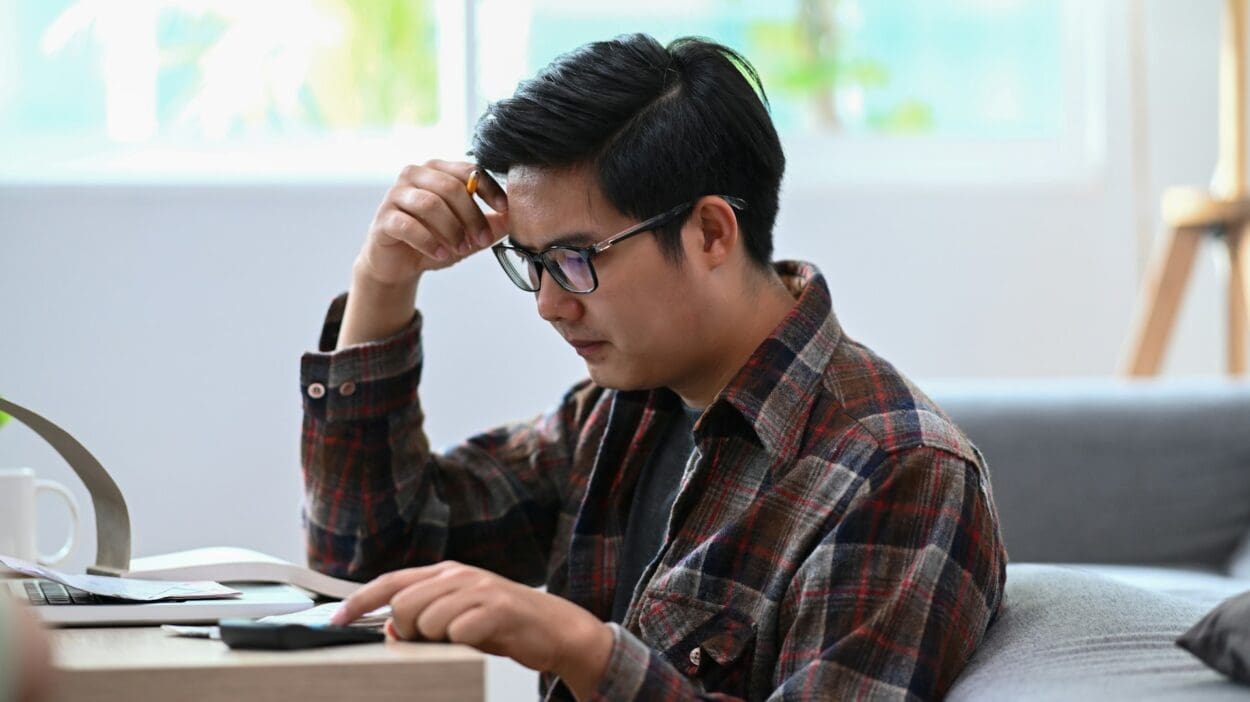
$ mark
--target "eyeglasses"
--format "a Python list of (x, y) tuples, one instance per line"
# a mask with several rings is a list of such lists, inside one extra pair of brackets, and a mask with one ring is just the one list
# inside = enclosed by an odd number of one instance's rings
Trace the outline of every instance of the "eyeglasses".
[[(593, 246), (581, 247), (562, 245), (551, 246), (538, 253), (533, 253), (519, 247), (501, 243), (492, 247), (494, 254), (510, 280), (525, 292), (538, 292), (540, 285), (544, 268), (563, 289), (576, 294), (589, 294), (598, 288), (598, 278), (592, 262), (593, 257), (606, 251), (616, 244), (639, 233), (657, 230), (686, 214), (698, 203), (696, 199), (643, 221)], [(747, 207), (746, 200), (733, 196), (719, 195), (738, 212)]]

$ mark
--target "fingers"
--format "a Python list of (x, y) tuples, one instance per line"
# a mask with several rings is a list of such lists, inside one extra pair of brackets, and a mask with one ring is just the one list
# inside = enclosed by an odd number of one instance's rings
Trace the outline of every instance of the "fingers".
[(389, 638), (408, 641), (448, 641), (467, 644), (498, 655), (507, 641), (498, 638), (502, 627), (510, 626), (503, 620), (511, 620), (514, 629), (520, 613), (534, 607), (523, 604), (527, 598), (549, 597), (484, 570), (449, 561), (430, 566), (397, 571), (381, 576), (362, 587), (345, 601), (331, 619), (331, 625), (345, 625), (367, 612), (389, 603), (392, 614), (385, 627)]
[(507, 196), (503, 188), (487, 171), (472, 163), (432, 160), (425, 163), (425, 167), (448, 174), (460, 181), (468, 194), (480, 197), (496, 212), (503, 213), (507, 211)]
[(402, 640), (428, 640), (473, 643), (481, 639), (453, 639), (453, 624), (461, 628), (465, 636), (478, 636), (484, 623), (473, 617), (460, 623), (461, 616), (500, 594), (506, 581), (487, 571), (453, 562), (443, 562), (433, 566), (397, 571), (381, 576), (362, 587), (342, 604), (331, 620), (332, 625), (345, 625), (367, 612), (389, 602), (392, 614), (387, 624), (387, 631), (394, 638)]
[[(612, 645), (611, 633), (595, 615), (559, 597), (538, 591), (485, 570), (452, 562), (445, 562), (431, 567), (396, 572), (389, 582), (374, 581), (351, 598), (348, 614), (357, 614), (365, 608), (376, 607), (387, 592), (395, 592), (394, 585), (404, 586), (390, 600), (391, 616), (385, 627), (389, 638), (407, 641), (446, 641), (472, 646), (486, 653), (509, 657), (534, 670), (555, 671), (588, 641), (587, 632), (598, 631), (599, 639), (607, 632), (607, 649)], [(346, 619), (335, 616), (334, 623), (343, 623)]]
[(339, 608), (331, 618), (330, 623), (334, 625), (345, 625), (357, 619), (364, 614), (390, 602), (397, 593), (410, 585), (434, 576), (442, 564), (415, 568), (390, 572), (378, 577), (364, 585), (342, 602)]
[(399, 638), (405, 640), (449, 641), (459, 643), (468, 643), (451, 638), (449, 628), (453, 621), (466, 612), (482, 606), (483, 600), (481, 591), (473, 588), (442, 591), (424, 604), (411, 605), (400, 603), (398, 613), (394, 616), (395, 628)]
[(498, 655), (502, 652), (490, 643), (499, 630), (499, 619), (485, 606), (477, 605), (465, 609), (442, 625), (448, 641), (478, 647), (489, 653)]
[(459, 255), (466, 255), (476, 248), (482, 248), (489, 244), (489, 227), (481, 210), (466, 188), (467, 176), (463, 179), (434, 167), (405, 169), (404, 179), (396, 185), (393, 199), (400, 208), (421, 220), (433, 230), (439, 233), (443, 242)]
[(447, 202), (441, 195), (428, 189), (403, 185), (396, 185), (392, 192), (390, 199), (401, 213), (409, 215), (423, 224), (427, 232), (448, 252), (456, 256), (466, 256), (477, 246), (475, 240), (466, 238), (473, 230), (467, 229)]
[[(403, 174), (412, 185), (438, 193), (457, 217), (460, 223), (471, 236), (491, 233), (482, 212), (473, 198), (475, 193), (497, 213), (507, 213), (507, 196), (499, 183), (484, 170), (470, 163), (433, 160), (427, 162), (421, 167), (408, 167)], [(479, 245), (485, 246), (488, 242), (478, 240)]]
[(407, 246), (424, 256), (440, 262), (447, 262), (452, 258), (451, 241), (439, 236), (424, 223), (409, 213), (396, 209), (390, 211), (379, 214), (376, 225), (376, 234), (383, 240), (382, 245), (387, 246), (399, 243)]
[(497, 182), (486, 173), (479, 171), (477, 194), (498, 211), (486, 215), (467, 188), (467, 182), (476, 167), (472, 164), (437, 161), (429, 161), (421, 165), (406, 167), (389, 192), (375, 222), (375, 230), (382, 238), (383, 246), (402, 243), (433, 260), (446, 264), (486, 247), (502, 236), (507, 217), (497, 210), (506, 210), (506, 195)]
[(401, 639), (408, 640), (423, 639), (432, 640), (446, 640), (446, 624), (463, 608), (474, 605), (474, 594), (482, 588), (473, 586), (483, 584), (489, 580), (489, 575), (476, 569), (448, 567), (436, 576), (411, 585), (400, 592), (390, 600), (394, 628)]

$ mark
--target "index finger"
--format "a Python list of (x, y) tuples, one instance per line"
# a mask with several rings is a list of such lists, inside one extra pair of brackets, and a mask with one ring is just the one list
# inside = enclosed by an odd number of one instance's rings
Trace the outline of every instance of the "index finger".
[(381, 575), (358, 589), (342, 602), (330, 621), (332, 625), (346, 625), (363, 615), (389, 603), (396, 593), (412, 584), (427, 579), (433, 575), (434, 566), (426, 566), (395, 571)]
[[(473, 163), (432, 159), (423, 164), (425, 168), (438, 171), (459, 180), (464, 186), (466, 192), (471, 196), (475, 194), (497, 212), (505, 212), (508, 206), (506, 192), (494, 177), (485, 169)], [(479, 176), (473, 189), (468, 188), (471, 177), (476, 170)]]

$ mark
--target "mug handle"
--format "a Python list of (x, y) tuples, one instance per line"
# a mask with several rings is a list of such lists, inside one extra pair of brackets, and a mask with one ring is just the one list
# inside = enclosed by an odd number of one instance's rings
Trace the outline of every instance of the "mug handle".
[(72, 521), (66, 540), (59, 550), (50, 555), (38, 554), (38, 562), (43, 565), (54, 565), (65, 559), (72, 552), (76, 539), (76, 534), (79, 522), (79, 511), (78, 504), (74, 496), (61, 484), (51, 480), (39, 479), (35, 481), (36, 492), (44, 490), (59, 494), (65, 501), (70, 510)]

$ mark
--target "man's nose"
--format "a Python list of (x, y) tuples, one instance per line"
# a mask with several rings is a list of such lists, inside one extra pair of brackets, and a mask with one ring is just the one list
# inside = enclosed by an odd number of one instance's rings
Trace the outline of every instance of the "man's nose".
[(579, 295), (571, 293), (561, 287), (548, 273), (541, 282), (540, 289), (535, 294), (536, 303), (539, 315), (548, 322), (567, 321), (575, 321), (581, 317), (584, 309)]

